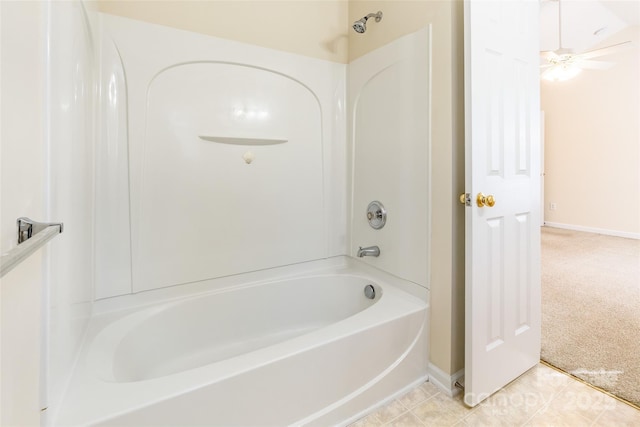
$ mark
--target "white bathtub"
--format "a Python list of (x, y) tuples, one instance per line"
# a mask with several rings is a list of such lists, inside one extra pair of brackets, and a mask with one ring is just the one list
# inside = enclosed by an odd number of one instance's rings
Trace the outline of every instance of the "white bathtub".
[[(105, 302), (102, 314), (95, 316), (64, 403), (55, 420), (56, 425), (207, 425), (233, 426), (328, 425), (348, 423), (363, 413), (426, 378), (427, 365), (428, 293), (422, 288), (347, 259), (341, 258), (177, 287), (164, 292)], [(365, 298), (364, 287), (371, 283), (377, 292), (374, 299)], [(124, 304), (132, 306), (115, 313), (108, 308)]]

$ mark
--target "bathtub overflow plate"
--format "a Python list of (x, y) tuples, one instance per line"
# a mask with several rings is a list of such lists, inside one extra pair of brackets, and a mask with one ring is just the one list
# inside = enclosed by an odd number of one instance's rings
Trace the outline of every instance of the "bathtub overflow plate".
[(375, 288), (370, 284), (369, 284), (365, 286), (364, 290), (364, 294), (366, 298), (370, 299), (374, 299), (375, 297)]
[(367, 208), (367, 219), (371, 227), (375, 229), (379, 229), (383, 228), (386, 222), (387, 213), (384, 207), (381, 202), (377, 201), (372, 201)]

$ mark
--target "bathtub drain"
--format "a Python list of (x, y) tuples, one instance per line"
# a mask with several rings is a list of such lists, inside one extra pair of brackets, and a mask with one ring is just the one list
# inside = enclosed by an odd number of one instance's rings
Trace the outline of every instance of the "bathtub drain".
[(364, 291), (365, 297), (369, 299), (374, 299), (375, 297), (375, 291), (374, 287), (370, 284), (365, 286)]

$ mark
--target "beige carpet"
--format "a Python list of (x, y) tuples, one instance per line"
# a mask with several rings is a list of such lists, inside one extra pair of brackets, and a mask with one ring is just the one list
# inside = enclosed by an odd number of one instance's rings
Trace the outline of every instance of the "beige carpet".
[(628, 239), (575, 231), (542, 227), (542, 359), (555, 366), (640, 407), (640, 240)]

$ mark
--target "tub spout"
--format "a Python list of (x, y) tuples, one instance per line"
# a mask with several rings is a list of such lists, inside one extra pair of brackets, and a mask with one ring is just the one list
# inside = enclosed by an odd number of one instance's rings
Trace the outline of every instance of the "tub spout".
[(371, 256), (378, 257), (380, 254), (380, 250), (378, 246), (371, 246), (369, 247), (364, 247), (366, 248), (359, 247), (357, 254), (358, 257)]

